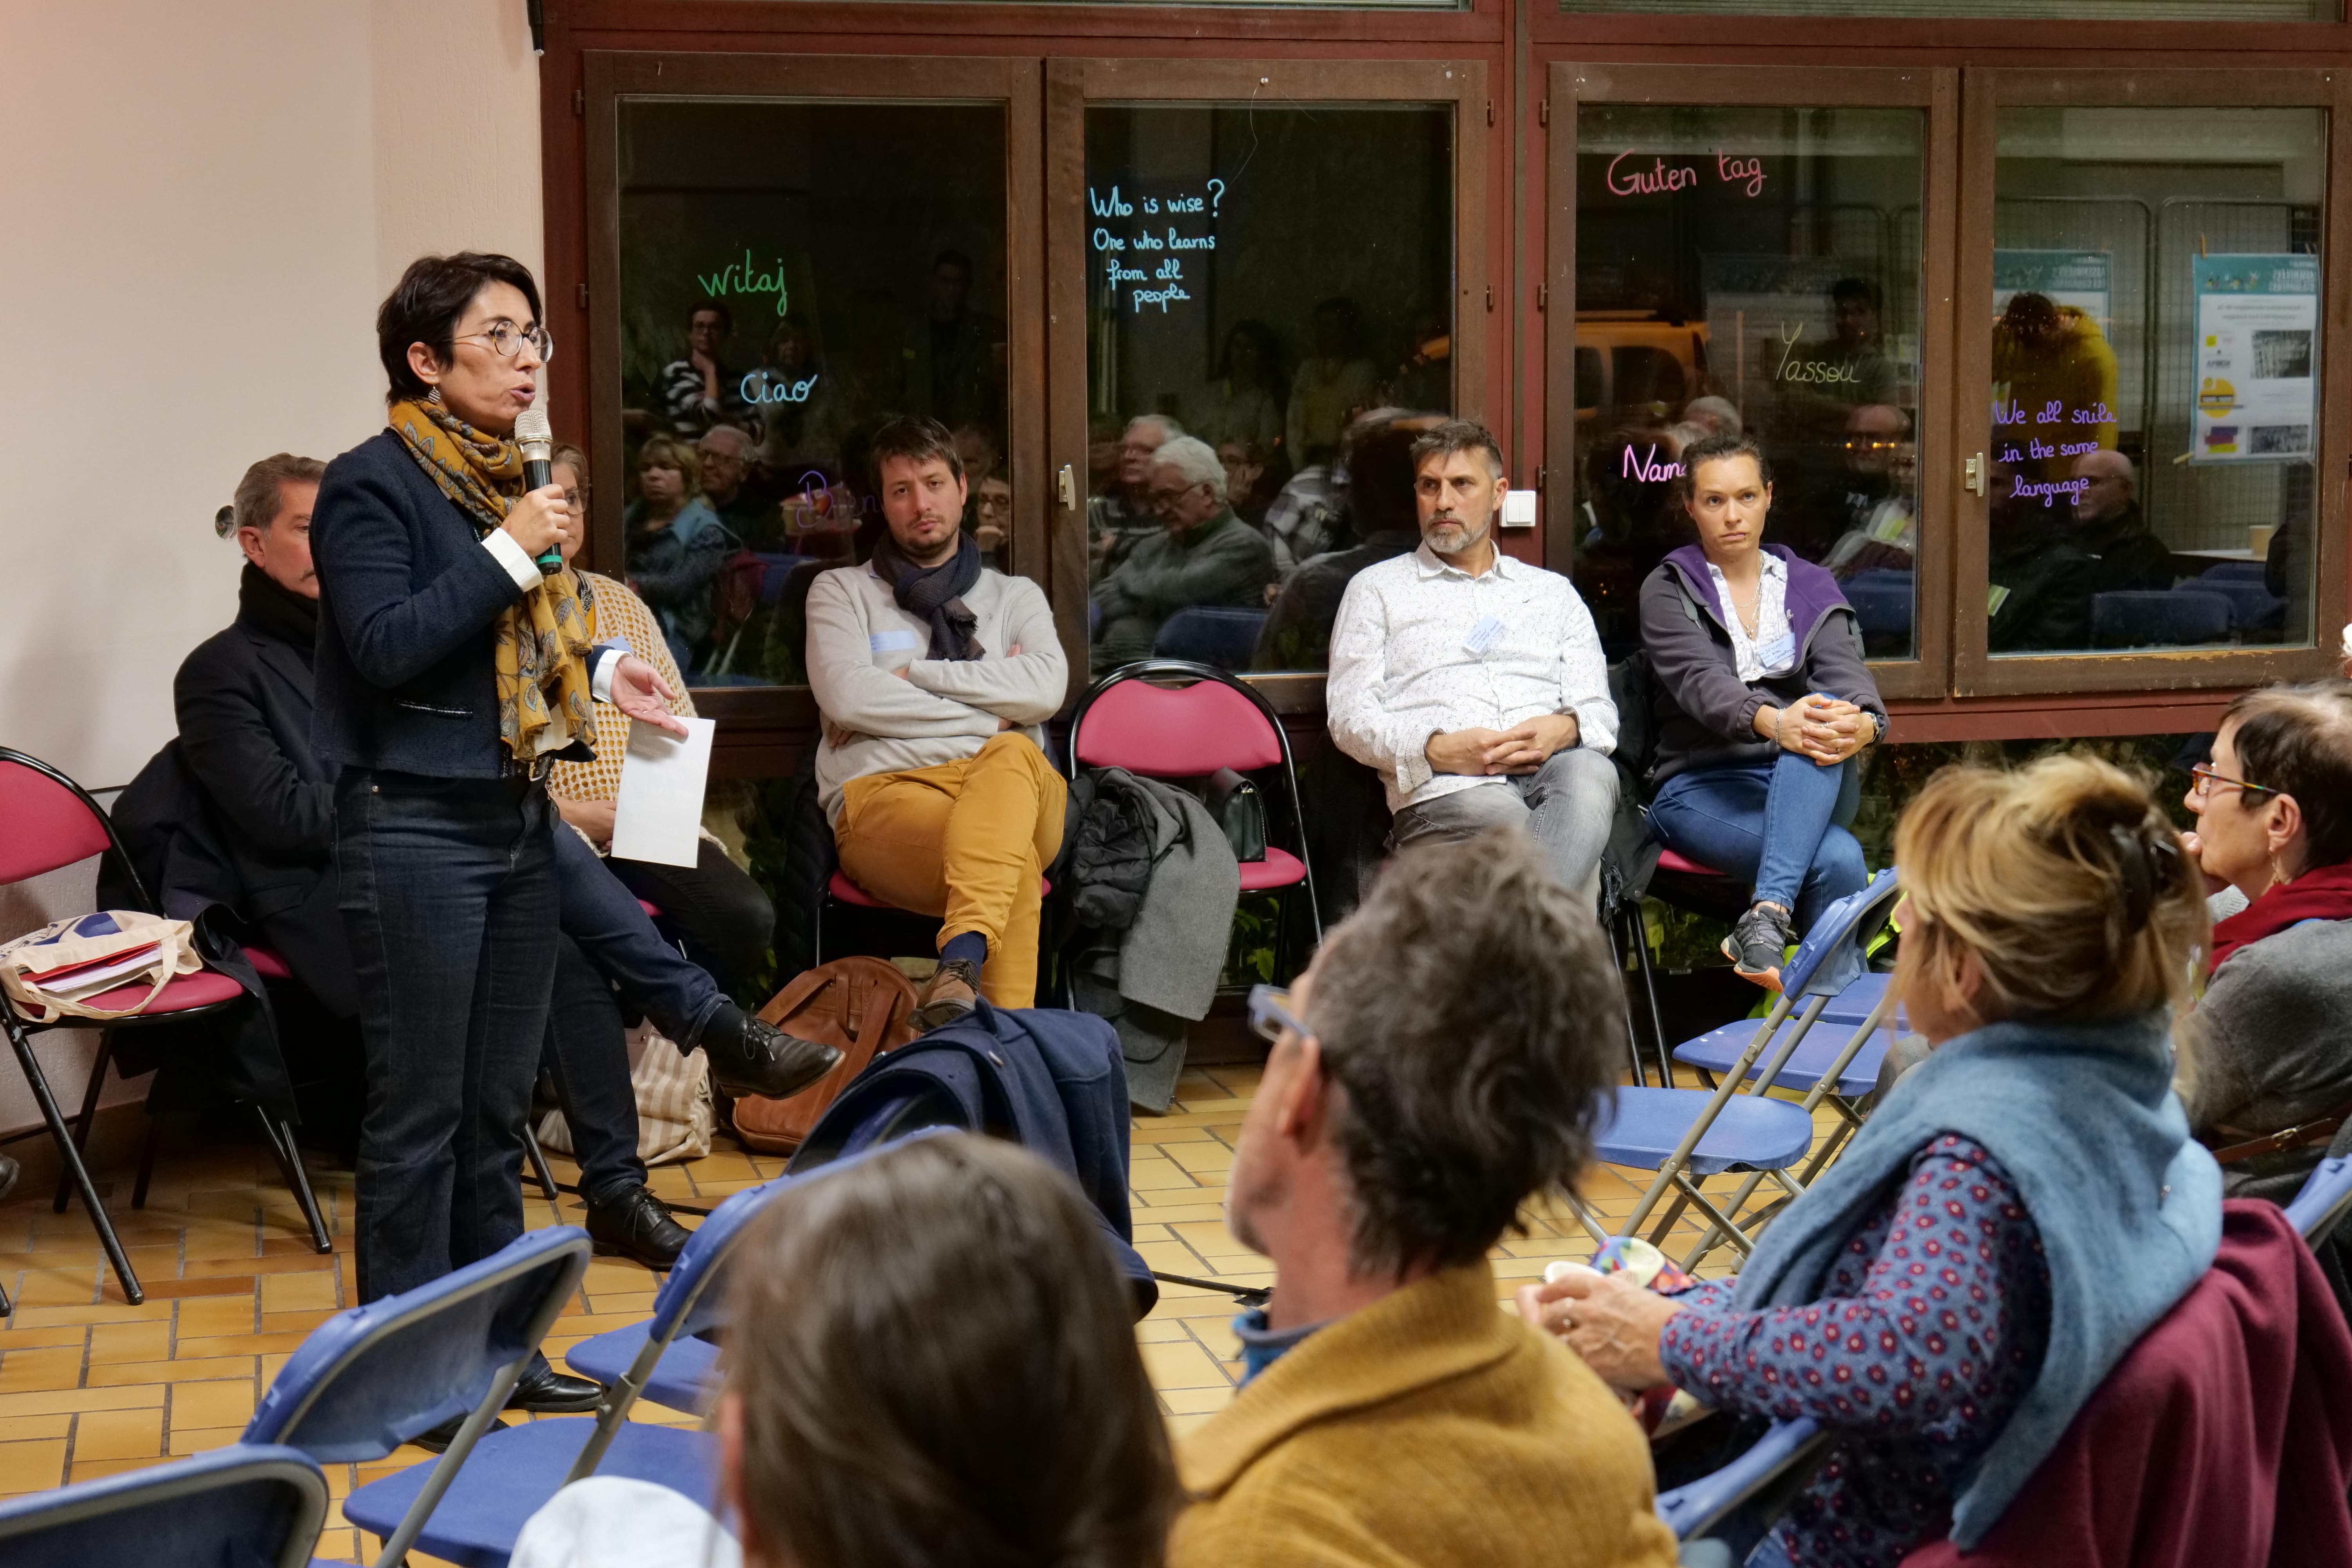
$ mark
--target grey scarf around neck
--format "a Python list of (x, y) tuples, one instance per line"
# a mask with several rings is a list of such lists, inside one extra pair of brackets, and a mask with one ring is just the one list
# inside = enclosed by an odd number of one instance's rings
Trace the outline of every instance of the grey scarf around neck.
[(2173, 1089), (2168, 1011), (2109, 1021), (2030, 1020), (2001, 1023), (1950, 1040), (1904, 1078), (1836, 1163), (1765, 1232), (1738, 1279), (1735, 1305), (1745, 1311), (1811, 1303), (1837, 1255), (1898, 1182), (1919, 1150), (1947, 1132), (1978, 1142), (2008, 1171), (2039, 1234), (2051, 1277), (2051, 1336), (2040, 1372), (2017, 1410), (1962, 1481), (1954, 1503), (1952, 1539), (1965, 1551), (1982, 1541), (2123, 1353), (2202, 1277), (2219, 1249), (2222, 1183), (2210, 1153), (2189, 1138), (2186, 1113)]

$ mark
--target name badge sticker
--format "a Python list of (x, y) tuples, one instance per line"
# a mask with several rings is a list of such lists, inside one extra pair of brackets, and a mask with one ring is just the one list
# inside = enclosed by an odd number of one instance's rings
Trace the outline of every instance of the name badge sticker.
[(869, 647), (872, 652), (877, 654), (893, 651), (916, 649), (923, 645), (922, 639), (912, 630), (900, 628), (874, 633), (869, 636)]
[(1761, 666), (1768, 671), (1778, 671), (1785, 668), (1793, 661), (1795, 650), (1792, 634), (1785, 633), (1757, 648), (1757, 656)]
[(1473, 626), (1464, 639), (1464, 647), (1474, 655), (1482, 656), (1496, 645), (1507, 629), (1503, 622), (1492, 615), (1484, 615)]

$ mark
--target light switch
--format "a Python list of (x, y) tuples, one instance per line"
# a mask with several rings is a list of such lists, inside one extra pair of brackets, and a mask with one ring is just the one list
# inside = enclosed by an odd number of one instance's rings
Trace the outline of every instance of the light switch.
[(1507, 529), (1532, 528), (1537, 524), (1538, 491), (1532, 489), (1515, 489), (1507, 490), (1502, 512), (1501, 526)]

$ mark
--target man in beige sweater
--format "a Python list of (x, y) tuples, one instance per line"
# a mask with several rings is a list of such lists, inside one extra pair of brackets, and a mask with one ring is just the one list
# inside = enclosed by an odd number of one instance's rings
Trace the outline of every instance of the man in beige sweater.
[(942, 918), (940, 969), (919, 999), (917, 1026), (933, 1027), (970, 1010), (978, 993), (998, 1006), (1028, 1007), (1035, 997), (1041, 872), (1060, 847), (1066, 788), (1045, 757), (1039, 725), (1061, 707), (1069, 675), (1048, 602), (1035, 583), (982, 566), (977, 542), (961, 531), (968, 485), (950, 433), (932, 419), (902, 419), (877, 433), (869, 458), (887, 528), (868, 563), (827, 571), (814, 581), (807, 603), (806, 667), (824, 725), (814, 774), (847, 877), (872, 896), (894, 906)]
[(1541, 1563), (1567, 1568), (1671, 1568), (1677, 1548), (1654, 1510), (1654, 1470), (1639, 1427), (1612, 1393), (1574, 1354), (1502, 1310), (1486, 1255), (1535, 1192), (1562, 1186), (1584, 1166), (1623, 1045), (1617, 983), (1593, 917), (1550, 877), (1525, 833), (1507, 826), (1465, 841), (1418, 845), (1402, 851), (1290, 991), (1253, 994), (1253, 1020), (1276, 1041), (1241, 1132), (1227, 1196), (1227, 1222), (1238, 1238), (1275, 1260), (1273, 1300), (1237, 1322), (1247, 1375), (1233, 1404), (1179, 1444), (1179, 1473), (1194, 1500), (1171, 1537), (1170, 1568)]

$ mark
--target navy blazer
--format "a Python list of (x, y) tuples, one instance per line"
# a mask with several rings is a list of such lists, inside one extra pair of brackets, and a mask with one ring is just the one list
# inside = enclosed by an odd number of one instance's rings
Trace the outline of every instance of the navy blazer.
[(510, 754), (500, 738), (494, 665), (495, 622), (524, 592), (483, 543), (477, 523), (441, 490), (388, 428), (328, 464), (313, 511), (311, 544), (320, 592), (311, 742), (321, 762), (438, 777), (498, 777)]

